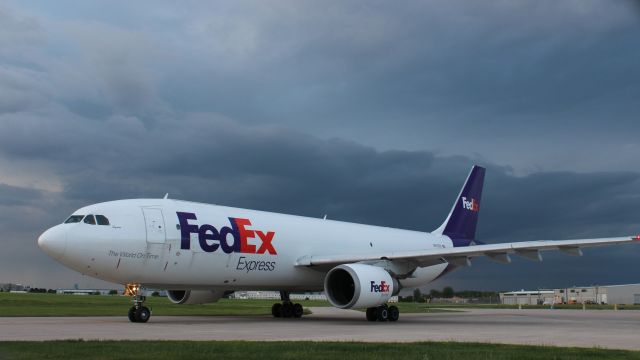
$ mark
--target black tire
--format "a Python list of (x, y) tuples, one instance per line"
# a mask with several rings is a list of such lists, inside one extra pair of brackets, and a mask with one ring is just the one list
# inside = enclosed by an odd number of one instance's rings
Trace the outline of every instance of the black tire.
[(131, 307), (128, 312), (128, 317), (131, 323), (132, 322), (137, 322), (136, 318), (135, 317), (135, 313), (136, 309), (135, 307)]
[(371, 307), (366, 309), (366, 318), (367, 320), (372, 322), (377, 320), (377, 308), (375, 307)]
[(276, 318), (278, 318), (282, 317), (282, 304), (280, 303), (274, 303), (271, 310), (272, 311), (272, 315)]
[(146, 307), (142, 306), (135, 310), (135, 316), (136, 322), (145, 323), (150, 319), (151, 313), (149, 309)]
[(393, 322), (398, 321), (399, 317), (399, 309), (395, 306), (390, 306), (388, 309), (388, 319)]
[(297, 318), (301, 318), (303, 316), (304, 312), (303, 306), (301, 304), (297, 303), (293, 305), (293, 317)]
[(382, 305), (377, 308), (377, 320), (381, 322), (384, 322), (388, 320), (388, 309), (386, 305)]
[(282, 304), (282, 317), (285, 318), (291, 318), (293, 315), (293, 304), (289, 302), (286, 302)]

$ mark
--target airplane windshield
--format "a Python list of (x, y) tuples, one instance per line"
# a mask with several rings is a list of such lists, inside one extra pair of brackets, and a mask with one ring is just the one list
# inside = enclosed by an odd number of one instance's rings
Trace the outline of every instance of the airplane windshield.
[(108, 225), (110, 224), (108, 219), (103, 215), (95, 215), (97, 222), (98, 225)]
[(94, 225), (96, 225), (96, 223), (95, 219), (93, 215), (87, 215), (84, 219), (84, 223)]
[(88, 215), (71, 215), (64, 223), (66, 224), (83, 222), (87, 224), (94, 225), (110, 225), (109, 219), (103, 215), (94, 215), (90, 214)]
[(70, 223), (77, 223), (81, 221), (83, 219), (84, 215), (72, 215), (64, 222), (65, 224)]

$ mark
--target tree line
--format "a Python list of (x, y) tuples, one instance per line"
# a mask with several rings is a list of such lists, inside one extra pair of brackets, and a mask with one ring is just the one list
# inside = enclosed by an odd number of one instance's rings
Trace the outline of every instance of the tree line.
[(482, 298), (497, 298), (500, 293), (493, 291), (481, 291), (471, 290), (455, 291), (452, 287), (448, 286), (440, 291), (436, 289), (431, 289), (429, 293), (424, 293), (418, 288), (415, 289), (412, 296), (400, 296), (398, 301), (415, 302), (425, 302), (431, 299), (441, 299), (443, 298), (448, 299), (456, 297), (467, 299)]

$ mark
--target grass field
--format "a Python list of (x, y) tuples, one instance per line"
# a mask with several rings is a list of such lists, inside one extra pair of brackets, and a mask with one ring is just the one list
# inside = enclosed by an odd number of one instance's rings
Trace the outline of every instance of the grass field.
[(640, 359), (640, 352), (615, 350), (548, 347), (444, 342), (398, 343), (307, 342), (244, 342), (240, 341), (218, 342), (158, 341), (55, 341), (53, 342), (0, 342), (0, 359), (6, 360), (31, 359), (130, 359), (152, 358), (156, 360), (169, 359), (209, 359), (216, 358), (249, 360), (254, 359), (303, 359), (307, 360), (320, 359), (423, 359), (451, 360), (462, 359), (574, 359), (578, 360), (601, 359)]
[[(121, 296), (75, 295), (37, 294), (20, 294), (0, 293), (0, 316), (4, 317), (9, 316), (125, 316), (132, 303), (130, 297)], [(148, 297), (145, 305), (152, 309), (154, 316), (189, 315), (199, 316), (242, 315), (270, 315), (274, 300), (238, 300), (222, 299), (215, 303), (199, 305), (180, 305), (172, 304), (166, 297)], [(322, 301), (299, 301), (304, 307), (319, 306), (325, 306), (329, 304)]]
[[(15, 316), (122, 316), (126, 315), (128, 308), (132, 305), (131, 298), (122, 296), (76, 295), (63, 295), (32, 293), (25, 294), (7, 293), (0, 293), (0, 317)], [(199, 305), (178, 305), (171, 303), (166, 297), (148, 297), (146, 305), (152, 309), (154, 316), (183, 316), (190, 315), (194, 316), (249, 315), (271, 315), (271, 307), (275, 300), (259, 300), (221, 299), (215, 303)], [(401, 313), (428, 313), (454, 311), (458, 311), (461, 309), (441, 309), (417, 303), (398, 303)], [(306, 308), (317, 306), (330, 306), (327, 301), (308, 300), (298, 301)]]
[[(0, 317), (13, 316), (124, 316), (131, 305), (131, 298), (122, 296), (74, 295), (62, 295), (33, 293), (25, 294), (0, 293)], [(222, 299), (215, 303), (199, 305), (174, 305), (165, 297), (148, 297), (147, 305), (152, 309), (154, 316), (192, 315), (197, 316), (244, 315), (269, 315), (271, 307), (275, 300), (240, 300)], [(409, 303), (396, 303), (402, 313), (428, 313), (454, 311), (463, 311), (470, 308), (499, 308), (512, 309), (518, 307), (511, 305), (465, 305), (443, 304)], [(306, 308), (317, 306), (329, 306), (327, 301), (298, 301)], [(612, 305), (588, 305), (586, 309), (613, 309)], [(559, 305), (555, 309), (582, 309), (582, 305)], [(619, 310), (640, 309), (638, 305), (619, 306)], [(548, 309), (548, 306), (523, 306), (524, 309)]]

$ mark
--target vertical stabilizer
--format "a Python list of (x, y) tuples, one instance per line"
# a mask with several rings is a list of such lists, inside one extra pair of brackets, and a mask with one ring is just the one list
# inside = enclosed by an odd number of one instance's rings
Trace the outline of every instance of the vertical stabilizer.
[(461, 240), (474, 240), (479, 211), (485, 172), (485, 169), (479, 166), (473, 166), (462, 189), (455, 202), (448, 216), (444, 222), (434, 233), (448, 236), (452, 239)]

